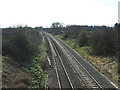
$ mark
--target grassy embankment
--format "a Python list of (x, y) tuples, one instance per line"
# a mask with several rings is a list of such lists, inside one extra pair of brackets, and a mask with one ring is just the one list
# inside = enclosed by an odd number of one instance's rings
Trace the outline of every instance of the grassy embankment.
[[(30, 65), (22, 66), (21, 68), (21, 64), (17, 62), (15, 62), (12, 58), (5, 56), (4, 55), (2, 62), (3, 60), (2, 65), (3, 73), (2, 77), (4, 78), (2, 78), (3, 84), (3, 88), (43, 88), (44, 86), (45, 78), (45, 74), (43, 69), (44, 65), (44, 61), (46, 60), (46, 56), (45, 47), (42, 43), (39, 47), (40, 53), (35, 57), (33, 57), (33, 58), (29, 64)], [(27, 64), (29, 63), (27, 63), (25, 63)]]
[(118, 86), (120, 86), (120, 84), (118, 82), (118, 75), (119, 77), (118, 71), (117, 58), (115, 57), (105, 57), (93, 55), (90, 54), (91, 50), (92, 50), (91, 47), (87, 46), (81, 47), (78, 46), (73, 43), (74, 41), (74, 39), (68, 39), (64, 40), (60, 38), (63, 36), (58, 35), (54, 37), (56, 37), (56, 38), (61, 40), (76, 51), (83, 57), (88, 61), (96, 68), (103, 74), (108, 78), (114, 83)]
[(32, 61), (32, 64), (29, 66), (31, 66), (30, 70), (32, 78), (32, 88), (44, 88), (45, 84), (45, 71), (44, 73), (45, 64), (44, 66), (46, 58), (46, 53), (44, 44), (42, 44), (39, 46), (40, 52), (41, 53), (36, 56), (38, 57), (34, 57)]
[(25, 69), (27, 69), (28, 68), (20, 67), (20, 64), (19, 63), (14, 61), (12, 58), (5, 56), (3, 56), (2, 59), (2, 71), (3, 69), (2, 78), (2, 88), (28, 88), (29, 87), (31, 83), (30, 82), (30, 76), (27, 72), (29, 71)]
[(2, 78), (2, 83), (3, 88), (43, 88), (44, 86), (45, 76), (44, 69), (44, 65), (46, 58), (46, 54), (45, 50), (46, 48), (42, 41), (42, 38), (38, 31), (34, 30), (23, 30), (23, 28), (20, 28), (20, 31), (19, 28), (12, 28), (9, 30), (3, 30), (2, 51), (3, 51), (2, 55), (2, 71), (3, 69)]

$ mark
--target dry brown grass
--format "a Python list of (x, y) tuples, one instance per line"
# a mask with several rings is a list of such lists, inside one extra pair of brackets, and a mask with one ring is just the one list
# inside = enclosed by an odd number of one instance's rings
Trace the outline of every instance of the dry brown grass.
[(20, 65), (16, 62), (14, 60), (13, 62), (11, 58), (7, 57), (3, 57), (3, 64), (2, 62), (3, 67), (2, 70), (3, 68), (2, 81), (2, 87), (5, 88), (28, 88), (30, 85), (30, 81), (29, 77), (27, 73), (24, 72), (26, 71), (22, 68), (18, 67)]
[(108, 77), (106, 78), (108, 78), (114, 83), (118, 86), (119, 86), (118, 79), (119, 75), (118, 70), (118, 63), (117, 58), (113, 57), (104, 57), (89, 55), (88, 54), (83, 57), (88, 61), (96, 68), (103, 74), (106, 76)]

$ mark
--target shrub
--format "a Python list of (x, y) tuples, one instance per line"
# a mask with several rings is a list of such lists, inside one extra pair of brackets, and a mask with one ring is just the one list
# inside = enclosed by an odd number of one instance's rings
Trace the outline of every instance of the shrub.
[(116, 52), (116, 42), (117, 44), (116, 39), (117, 39), (116, 36), (116, 32), (115, 31), (110, 29), (105, 29), (107, 30), (102, 30), (94, 31), (92, 35), (91, 34), (91, 39), (90, 40), (93, 51), (94, 54), (99, 55), (107, 56), (108, 55), (114, 55)]
[(13, 34), (15, 35), (11, 38), (5, 43), (4, 44), (2, 47), (3, 53), (3, 55), (7, 55), (11, 57), (15, 60), (19, 62), (23, 62), (30, 59), (30, 57), (32, 53), (31, 54), (32, 50), (30, 44), (27, 39), (23, 32), (17, 32)]
[(80, 47), (88, 45), (88, 35), (86, 34), (89, 34), (85, 31), (81, 31), (79, 36), (78, 37), (78, 41), (77, 39), (78, 43), (78, 44)]

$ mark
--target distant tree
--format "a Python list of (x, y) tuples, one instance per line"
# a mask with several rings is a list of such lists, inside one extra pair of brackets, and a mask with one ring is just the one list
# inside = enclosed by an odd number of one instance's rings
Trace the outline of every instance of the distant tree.
[(62, 28), (63, 26), (63, 24), (59, 22), (54, 22), (53, 24), (52, 22), (51, 28)]
[(77, 40), (80, 47), (88, 45), (88, 41), (87, 32), (85, 31), (81, 31), (79, 37), (78, 35), (78, 40)]
[(43, 30), (43, 27), (41, 26), (37, 27), (35, 27), (35, 29), (42, 30)]
[(116, 43), (116, 39), (115, 41), (116, 37), (115, 31), (112, 30), (114, 29), (104, 28), (103, 30), (99, 30), (94, 32), (93, 33), (91, 37), (91, 44), (93, 51), (94, 54), (99, 55), (107, 56), (108, 55), (114, 55), (116, 51), (115, 47)]
[(64, 33), (61, 39), (65, 39), (63, 40), (70, 38), (72, 36), (71, 33), (72, 32), (64, 32)]

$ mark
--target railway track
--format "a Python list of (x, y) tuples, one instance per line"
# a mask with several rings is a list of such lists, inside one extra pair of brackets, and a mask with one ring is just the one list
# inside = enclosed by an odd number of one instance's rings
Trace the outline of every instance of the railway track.
[(100, 89), (98, 90), (103, 90), (101, 86), (88, 72), (80, 63), (81, 62), (77, 62), (79, 61), (66, 49), (63, 45), (61, 45), (56, 41), (59, 46), (64, 53), (68, 59), (71, 65), (76, 73), (79, 77), (82, 82), (84, 89), (98, 89), (96, 90)]
[[(73, 67), (76, 73), (79, 77), (83, 83), (85, 89), (90, 89), (88, 88), (92, 89), (96, 89), (99, 90), (97, 89), (103, 90), (101, 86), (89, 73), (82, 65), (69, 51), (62, 45), (61, 49), (63, 50), (65, 55), (66, 55), (70, 62), (72, 67)], [(63, 47), (65, 48), (62, 48)]]
[[(54, 66), (56, 71), (57, 78), (59, 86), (60, 89), (64, 88), (68, 88), (73, 90), (74, 89), (78, 88), (82, 88), (86, 90), (104, 90), (104, 88), (100, 85), (102, 84), (99, 84), (84, 66), (79, 62), (78, 58), (77, 58), (62, 44), (50, 35), (46, 33), (45, 33), (50, 45), (52, 52), (52, 57), (54, 62)], [(80, 85), (83, 85), (79, 87), (79, 85), (80, 84), (76, 85), (74, 84), (78, 84), (74, 82), (73, 77), (76, 78), (77, 82), (81, 84)], [(69, 68), (71, 71), (71, 73), (69, 72)], [(74, 73), (74, 75), (70, 75), (73, 73)], [(65, 59), (62, 57), (66, 57)], [(118, 89), (113, 88), (116, 90)], [(71, 67), (71, 70), (70, 68)]]
[(67, 72), (61, 58), (53, 42), (48, 38), (47, 38), (51, 48), (52, 52), (52, 57), (54, 64), (55, 69), (57, 77), (59, 88), (60, 90), (66, 88), (72, 89), (73, 90), (73, 86)]

